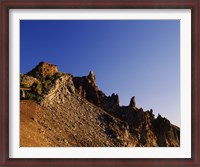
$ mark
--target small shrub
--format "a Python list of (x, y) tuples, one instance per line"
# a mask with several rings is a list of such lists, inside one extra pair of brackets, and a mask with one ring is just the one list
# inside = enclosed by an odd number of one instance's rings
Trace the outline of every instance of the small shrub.
[(42, 92), (42, 85), (38, 84), (36, 87), (36, 90), (37, 94), (41, 94)]
[(47, 89), (52, 82), (51, 80), (45, 80), (47, 81), (43, 82), (44, 88)]
[(40, 94), (42, 93), (42, 85), (40, 84), (35, 83), (33, 84), (31, 89), (33, 93)]
[(37, 95), (36, 95), (32, 93), (27, 91), (26, 95), (27, 97), (27, 99), (32, 100), (36, 100), (37, 99)]
[(48, 74), (45, 79), (46, 81), (51, 80), (49, 81), (54, 81), (55, 78), (52, 76)]
[(62, 76), (64, 74), (61, 72), (57, 72), (56, 71), (55, 76), (56, 79)]

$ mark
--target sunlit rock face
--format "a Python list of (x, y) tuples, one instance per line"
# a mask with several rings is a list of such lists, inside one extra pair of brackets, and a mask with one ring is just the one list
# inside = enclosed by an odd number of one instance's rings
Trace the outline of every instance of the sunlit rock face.
[(53, 75), (57, 72), (58, 72), (58, 69), (56, 65), (47, 63), (45, 62), (40, 62), (36, 67), (29, 72), (28, 71), (27, 75), (32, 76), (40, 80), (45, 79), (46, 76), (48, 75), (52, 76)]

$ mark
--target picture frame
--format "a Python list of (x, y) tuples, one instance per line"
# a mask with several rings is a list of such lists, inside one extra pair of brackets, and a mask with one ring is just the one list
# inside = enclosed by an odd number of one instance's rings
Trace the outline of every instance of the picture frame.
[[(7, 1), (2, 1), (1, 4), (1, 69), (1, 81), (0, 85), (1, 93), (1, 98), (0, 102), (1, 110), (1, 151), (2, 155), (1, 162), (1, 166), (46, 166), (94, 166), (195, 166), (195, 167), (200, 165), (199, 155), (200, 151), (199, 142), (199, 104), (199, 55), (199, 0), (176, 0), (170, 1), (166, 0), (158, 1), (160, 0), (138, 1), (133, 0), (129, 1), (124, 1), (120, 0), (116, 1), (111, 0), (103, 1), (94, 1), (90, 0), (82, 1), (58, 1), (54, 0), (50, 1), (40, 1), (34, 0), (21, 1), (9, 0)], [(162, 158), (156, 159), (149, 158), (139, 159), (133, 159), (109, 158), (85, 159), (81, 158), (77, 159), (73, 158), (67, 159), (58, 158), (54, 159), (48, 158), (9, 158), (9, 137), (9, 90), (9, 85), (13, 83), (9, 82), (9, 33), (9, 9), (21, 9), (27, 9), (191, 9), (192, 13), (192, 52), (192, 70), (191, 68), (192, 77), (191, 82), (192, 86), (191, 91), (192, 97), (191, 101), (192, 107), (192, 130), (192, 148), (191, 152), (192, 154), (191, 158), (184, 158), (166, 159)]]

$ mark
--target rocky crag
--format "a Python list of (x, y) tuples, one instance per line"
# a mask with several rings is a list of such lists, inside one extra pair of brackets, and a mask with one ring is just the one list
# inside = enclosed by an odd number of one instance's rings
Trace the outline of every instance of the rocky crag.
[(21, 126), (20, 132), (21, 136), (20, 141), (20, 146), (107, 146), (117, 146), (152, 147), (180, 147), (180, 129), (176, 126), (171, 124), (169, 120), (159, 115), (155, 118), (152, 109), (145, 111), (141, 108), (137, 108), (135, 98), (133, 95), (128, 106), (119, 106), (119, 96), (113, 93), (111, 96), (106, 96), (97, 86), (94, 72), (90, 71), (88, 76), (76, 77), (67, 73), (59, 72), (57, 66), (45, 62), (41, 62), (32, 70), (25, 75), (21, 74), (20, 77), (21, 118), (20, 122)]

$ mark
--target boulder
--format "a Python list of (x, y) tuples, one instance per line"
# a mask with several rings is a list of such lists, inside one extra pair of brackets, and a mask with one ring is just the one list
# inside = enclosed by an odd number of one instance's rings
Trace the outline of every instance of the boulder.
[(37, 79), (31, 76), (26, 75), (22, 74), (20, 74), (20, 87), (23, 87), (28, 88), (32, 86), (34, 84), (40, 84), (40, 81)]

